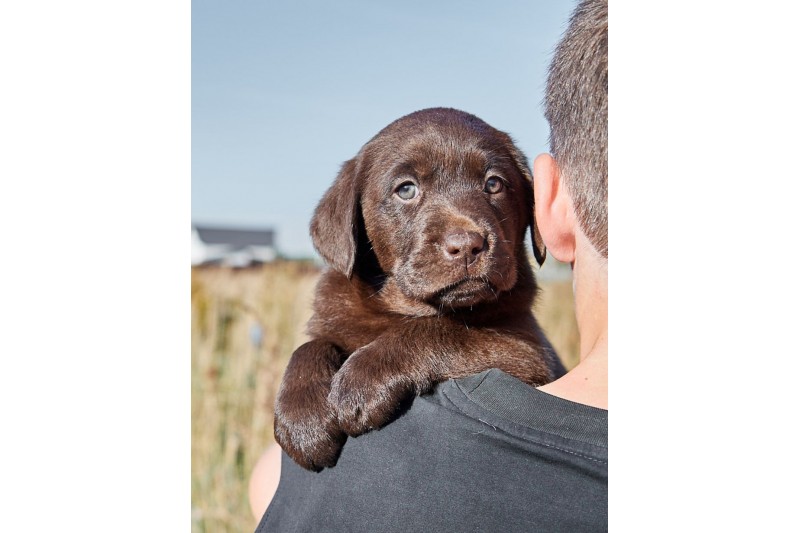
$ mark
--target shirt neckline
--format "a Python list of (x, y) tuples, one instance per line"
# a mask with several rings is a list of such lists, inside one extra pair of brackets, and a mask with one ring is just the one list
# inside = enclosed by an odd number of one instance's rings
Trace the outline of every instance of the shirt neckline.
[[(452, 390), (457, 391), (467, 401), (504, 419), (527, 428), (545, 432), (607, 449), (608, 444), (608, 411), (555, 396), (539, 390), (498, 369), (491, 369), (484, 372), (449, 382)], [(449, 394), (451, 401), (458, 401)]]

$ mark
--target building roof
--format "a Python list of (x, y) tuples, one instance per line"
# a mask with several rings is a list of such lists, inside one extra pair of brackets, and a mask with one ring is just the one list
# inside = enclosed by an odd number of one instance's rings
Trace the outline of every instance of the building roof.
[(262, 246), (275, 247), (275, 235), (274, 230), (266, 229), (215, 228), (215, 227), (193, 225), (201, 241), (207, 244), (222, 244), (230, 246), (233, 250), (250, 246)]

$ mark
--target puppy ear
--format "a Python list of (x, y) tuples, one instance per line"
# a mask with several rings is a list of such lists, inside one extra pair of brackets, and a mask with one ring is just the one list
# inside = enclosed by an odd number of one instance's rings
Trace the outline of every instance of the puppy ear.
[(533, 193), (533, 176), (526, 156), (510, 140), (509, 145), (509, 149), (516, 165), (519, 171), (522, 175), (529, 183), (531, 187), (531, 204), (529, 214), (529, 223), (531, 231), (531, 237), (534, 255), (539, 266), (542, 266), (546, 257), (546, 248), (537, 225), (534, 212), (534, 205), (535, 199)]
[(539, 266), (542, 266), (546, 258), (546, 248), (536, 222), (535, 215), (532, 207), (530, 216), (531, 220), (530, 224), (531, 230), (531, 236), (533, 247), (533, 252)]
[(357, 211), (359, 199), (359, 193), (356, 180), (356, 158), (344, 163), (335, 181), (325, 194), (316, 209), (311, 222), (310, 231), (314, 246), (323, 258), (335, 269), (350, 278), (353, 272), (356, 256), (358, 234), (357, 221)]

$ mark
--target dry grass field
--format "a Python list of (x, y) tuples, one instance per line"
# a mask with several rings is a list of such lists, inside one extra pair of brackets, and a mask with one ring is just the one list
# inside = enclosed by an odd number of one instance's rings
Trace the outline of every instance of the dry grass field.
[[(256, 525), (250, 513), (247, 495), (249, 474), (260, 454), (272, 441), (272, 408), (285, 365), (294, 349), (305, 341), (305, 324), (310, 316), (313, 291), (319, 272), (312, 264), (298, 262), (277, 262), (258, 269), (234, 270), (220, 268), (194, 269), (192, 273), (192, 532), (252, 532)], [(542, 292), (535, 310), (537, 317), (569, 369), (576, 363), (578, 344), (569, 282), (542, 283)]]

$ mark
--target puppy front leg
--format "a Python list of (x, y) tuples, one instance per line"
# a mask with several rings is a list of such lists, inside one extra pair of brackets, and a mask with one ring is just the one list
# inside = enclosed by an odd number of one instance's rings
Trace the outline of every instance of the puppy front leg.
[(448, 379), (463, 377), (492, 368), (498, 368), (530, 384), (537, 385), (553, 379), (542, 352), (548, 348), (516, 337), (510, 333), (478, 328), (469, 328), (457, 322), (446, 322), (438, 318), (422, 318), (382, 335), (378, 339), (354, 352), (335, 375), (332, 381), (329, 402), (337, 412), (339, 427), (352, 437), (383, 426), (395, 418), (407, 403), (415, 396), (429, 391), (435, 383)]
[(335, 465), (342, 447), (347, 437), (338, 425), (335, 412), (329, 405), (327, 400), (333, 376), (341, 366), (346, 356), (337, 346), (322, 340), (312, 340), (299, 347), (293, 354), (286, 369), (276, 400), (274, 426), (275, 439), (281, 447), (297, 464), (309, 470), (318, 471)]

